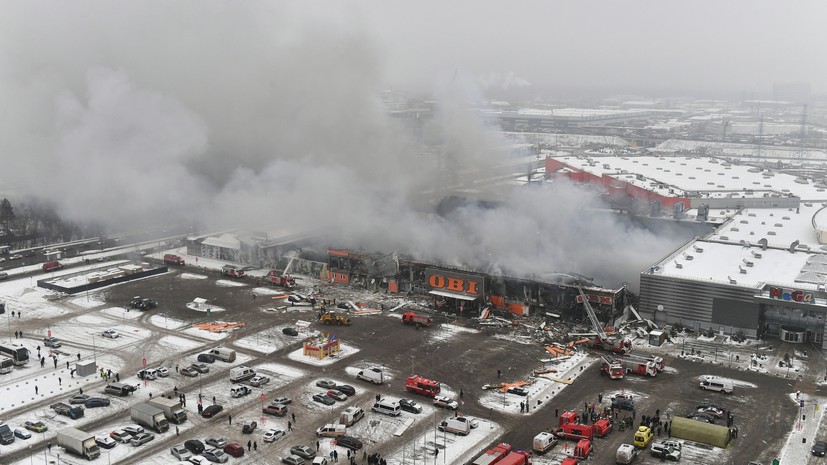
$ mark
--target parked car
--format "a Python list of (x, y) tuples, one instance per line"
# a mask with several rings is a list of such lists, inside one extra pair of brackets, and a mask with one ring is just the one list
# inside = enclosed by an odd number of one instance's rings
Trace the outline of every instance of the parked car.
[(185, 446), (179, 445), (181, 446), (174, 446), (170, 449), (170, 453), (180, 461), (185, 461), (189, 459), (193, 455)]
[(336, 387), (336, 383), (330, 380), (320, 380), (316, 382), (316, 386), (326, 389), (333, 389)]
[(195, 363), (190, 365), (190, 368), (200, 373), (204, 374), (209, 372), (209, 368), (206, 364), (202, 363)]
[(5, 272), (0, 271), (0, 280), (2, 280), (7, 279), (9, 275)]
[(343, 393), (337, 390), (333, 389), (327, 391), (327, 395), (332, 398), (338, 401), (346, 401), (348, 397)]
[(42, 433), (48, 430), (47, 426), (43, 421), (39, 421), (27, 420), (23, 426), (27, 429), (34, 432)]
[(156, 370), (157, 376), (162, 377), (168, 377), (170, 373), (169, 369), (165, 367), (158, 367)]
[(327, 405), (331, 405), (335, 404), (335, 400), (330, 397), (325, 393), (318, 393), (314, 395), (313, 395), (312, 399), (317, 402)]
[(242, 424), (242, 433), (247, 434), (251, 434), (257, 427), (257, 423), (256, 421), (248, 420), (249, 421), (244, 421)]
[(202, 413), (202, 417), (206, 418), (210, 418), (221, 412), (223, 410), (223, 406), (221, 405), (216, 404), (214, 405), (210, 405), (203, 409)]
[(435, 396), (433, 399), (433, 404), (438, 407), (456, 410), (458, 407), (458, 402), (445, 396)]
[(405, 398), (399, 399), (400, 408), (404, 411), (417, 414), (422, 412), (422, 407), (417, 403), (413, 400)]
[(202, 353), (197, 356), (197, 362), (214, 363), (215, 361), (215, 357), (211, 355), (206, 353)]
[(282, 463), (283, 463), (287, 465), (302, 465), (306, 462), (303, 458), (296, 455), (290, 455), (282, 459)]
[(811, 451), (812, 456), (825, 456), (827, 453), (827, 443), (822, 441), (818, 441), (813, 444)]
[(184, 367), (179, 370), (179, 373), (185, 376), (190, 377), (197, 377), (200, 373), (191, 367)]
[(295, 329), (291, 327), (287, 327), (282, 329), (283, 334), (290, 336), (298, 336), (298, 331)]
[(128, 443), (131, 439), (133, 435), (122, 429), (113, 431), (108, 435), (114, 440), (120, 443)]
[(523, 396), (527, 396), (529, 391), (522, 387), (516, 386), (514, 386), (507, 389), (507, 392), (513, 394)]
[(353, 450), (360, 450), (363, 446), (362, 442), (358, 439), (348, 436), (340, 436), (335, 439), (335, 445), (343, 447)]
[(290, 450), (290, 454), (297, 455), (303, 458), (307, 459), (311, 459), (315, 457), (317, 452), (313, 447), (307, 446), (293, 446)]
[(140, 433), (132, 438), (129, 443), (134, 446), (139, 446), (144, 444), (153, 440), (155, 436), (151, 433), (146, 432), (144, 433)]
[(107, 329), (102, 332), (102, 337), (115, 339), (113, 338), (118, 338), (120, 335), (116, 330), (112, 329)]
[(245, 452), (243, 445), (236, 443), (231, 443), (224, 446), (223, 451), (229, 455), (237, 458), (243, 456)]
[(286, 416), (287, 410), (285, 406), (281, 404), (272, 404), (265, 406), (262, 410), (263, 413), (276, 416)]
[(109, 449), (113, 448), (118, 444), (115, 440), (109, 437), (105, 436), (96, 436), (95, 443), (100, 447), (105, 449)]
[(333, 389), (335, 389), (347, 395), (348, 396), (352, 396), (356, 394), (355, 388), (353, 386), (347, 385), (338, 385)]
[(45, 337), (43, 340), (44, 345), (47, 347), (58, 348), (62, 346), (61, 342), (58, 338), (54, 337)]
[(202, 456), (211, 462), (216, 463), (224, 463), (229, 460), (229, 456), (220, 449), (215, 448), (211, 448), (206, 450), (202, 453)]
[[(263, 441), (269, 443), (275, 442), (285, 436), (286, 434), (284, 431), (276, 429), (270, 429), (263, 435)], [(292, 455), (292, 449), (291, 452)]]
[(680, 461), (682, 450), (682, 443), (675, 440), (660, 440), (651, 444), (650, 450), (652, 456), (661, 458), (672, 461)]
[(21, 427), (19, 427), (14, 429), (14, 436), (21, 439), (30, 439), (31, 437), (31, 433), (25, 429)]
[(716, 404), (708, 403), (703, 403), (697, 405), (697, 411), (703, 413), (713, 416), (717, 418), (722, 418), (726, 410)]
[(200, 455), (194, 455), (188, 459), (188, 462), (194, 465), (209, 465), (211, 464), (209, 460), (203, 456), (199, 454)]
[(291, 403), (293, 401), (289, 397), (285, 397), (281, 396), (283, 397), (278, 397), (272, 400), (270, 404), (280, 404), (287, 405)]
[(210, 446), (217, 448), (222, 448), (226, 445), (228, 444), (228, 440), (222, 437), (211, 437), (206, 439), (205, 443)]
[(685, 415), (687, 418), (694, 420), (708, 423), (713, 424), (715, 423), (715, 419), (712, 415), (696, 412)]
[(184, 446), (189, 451), (193, 454), (198, 454), (202, 453), (205, 449), (204, 444), (200, 440), (194, 439), (189, 440), (185, 441)]
[(122, 430), (129, 434), (133, 436), (145, 432), (143, 427), (139, 425), (129, 425), (125, 427)]
[(90, 398), (90, 396), (85, 394), (81, 394), (79, 395), (75, 395), (70, 398), (69, 401), (70, 404), (84, 404), (86, 400)]
[(262, 375), (257, 375), (252, 378), (248, 382), (251, 386), (258, 387), (263, 385), (269, 383), (270, 379), (268, 376)]
[(86, 408), (92, 408), (110, 406), (110, 399), (101, 397), (92, 397), (87, 399), (84, 404)]

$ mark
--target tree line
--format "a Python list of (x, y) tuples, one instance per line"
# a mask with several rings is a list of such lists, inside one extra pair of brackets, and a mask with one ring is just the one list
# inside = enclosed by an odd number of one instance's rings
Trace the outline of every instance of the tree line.
[(0, 245), (7, 245), (14, 249), (21, 249), (39, 246), (52, 243), (76, 240), (91, 237), (100, 236), (103, 228), (98, 225), (86, 225), (62, 219), (54, 206), (46, 202), (35, 199), (27, 199), (18, 201), (14, 204), (7, 198), (3, 198), (0, 202)]

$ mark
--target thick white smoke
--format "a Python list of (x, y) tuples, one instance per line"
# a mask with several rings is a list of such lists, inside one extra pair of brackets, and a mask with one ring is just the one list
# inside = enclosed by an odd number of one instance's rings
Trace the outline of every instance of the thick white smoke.
[(99, 221), (119, 230), (166, 221), (196, 221), (209, 229), (256, 228), (286, 233), (332, 230), (341, 245), (387, 251), (398, 250), (421, 258), (521, 275), (571, 270), (605, 279), (606, 286), (636, 280), (637, 273), (671, 246), (643, 231), (585, 211), (591, 197), (563, 183), (552, 189), (523, 189), (512, 193), (501, 206), (491, 209), (467, 207), (444, 219), (422, 213), (419, 207), (439, 201), (438, 189), (470, 184), (476, 177), (502, 174), (492, 168), (509, 153), (484, 125), (464, 108), (483, 97), (474, 83), (451, 69), (434, 85), (441, 109), (430, 121), (406, 121), (389, 116), (381, 102), (383, 54), (372, 37), (361, 30), (357, 14), (344, 11), (338, 20), (289, 3), (159, 2), (14, 3), (0, 17), (0, 95), (6, 111), (0, 114), (0, 150), (6, 179), (13, 179), (25, 192), (51, 199), (65, 218), (82, 221)]

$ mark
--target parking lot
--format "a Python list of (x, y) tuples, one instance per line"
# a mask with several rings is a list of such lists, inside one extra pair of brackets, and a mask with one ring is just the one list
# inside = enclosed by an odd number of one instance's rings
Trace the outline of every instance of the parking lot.
[[(9, 322), (10, 332), (23, 331), (22, 343), (34, 350), (50, 330), (64, 345), (50, 353), (44, 368), (34, 361), (0, 378), (0, 389), (8, 392), (27, 391), (25, 395), (0, 397), (1, 418), (12, 426), (31, 418), (45, 421), (50, 430), (1, 448), (6, 463), (42, 463), (58, 458), (65, 463), (87, 463), (57, 447), (54, 432), (71, 425), (100, 437), (131, 423), (129, 406), (154, 396), (186, 396), (189, 420), (139, 447), (122, 444), (103, 451), (98, 463), (175, 463), (169, 449), (193, 438), (222, 437), (239, 444), (256, 443), (256, 449), (245, 453), (244, 463), (278, 463), (296, 445), (319, 446), (321, 456), (335, 448), (329, 439), (316, 438), (316, 428), (335, 421), (346, 405), (364, 408), (366, 416), (347, 431), (365, 444), (357, 457), (360, 464), (364, 453), (378, 453), (390, 463), (467, 463), (497, 441), (510, 443), (517, 449), (530, 449), (534, 435), (558, 425), (555, 411), (582, 411), (585, 404), (604, 402), (617, 393), (631, 393), (636, 401), (636, 415), (683, 416), (701, 402), (716, 402), (732, 412), (739, 433), (727, 449), (685, 443), (682, 462), (689, 463), (746, 463), (753, 459), (769, 463), (782, 450), (800, 410), (790, 395), (796, 391), (820, 400), (818, 385), (711, 364), (668, 357), (666, 370), (654, 378), (627, 376), (621, 381), (600, 376), (595, 354), (580, 354), (559, 363), (550, 362), (544, 347), (501, 334), (482, 334), (472, 320), (433, 313), (434, 326), (419, 329), (401, 324), (400, 312), (409, 307), (391, 296), (362, 294), (344, 287), (316, 287), (317, 299), (357, 300), (370, 308), (400, 308), (393, 312), (358, 315), (340, 308), (354, 323), (350, 326), (327, 326), (317, 323), (318, 309), (272, 299), (282, 292), (257, 285), (252, 278), (231, 282), (214, 271), (184, 268), (160, 276), (119, 285), (90, 294), (50, 298), (45, 291), (7, 289), (9, 309), (24, 308), (23, 316)], [(129, 397), (113, 397), (109, 407), (89, 409), (79, 421), (56, 415), (48, 406), (82, 390), (88, 394), (102, 395), (106, 383), (98, 374), (84, 378), (72, 377), (68, 366), (78, 361), (78, 355), (138, 389)], [(441, 432), (435, 427), (454, 412), (433, 406), (428, 398), (404, 392), (404, 380), (411, 372), (442, 382), (442, 394), (460, 402), (459, 413), (477, 420), (478, 425), (467, 437)], [(320, 331), (341, 341), (339, 356), (321, 361), (302, 354), (302, 338)], [(248, 395), (231, 398), (230, 368), (246, 364), (270, 379)], [(208, 364), (209, 372), (191, 378), (176, 372), (194, 362), (199, 354), (219, 345), (236, 350), (237, 358), (232, 364), (219, 361)], [(593, 463), (613, 463), (615, 451), (623, 443), (631, 443), (633, 431), (616, 429), (606, 437), (594, 440)], [(422, 413), (403, 412), (398, 418), (369, 411), (377, 395), (386, 398), (412, 397), (424, 408)], [(327, 390), (315, 385), (322, 379), (355, 386), (356, 394), (329, 406), (313, 401), (313, 395)], [(711, 374), (732, 378), (737, 386), (732, 396), (698, 389), (699, 377)], [(262, 410), (273, 398), (285, 396), (293, 400), (285, 417), (262, 415)], [(527, 381), (527, 396), (482, 389), (483, 385)], [(212, 333), (191, 325), (216, 321), (244, 323), (231, 333)], [(387, 381), (379, 386), (356, 379), (355, 374), (369, 367), (380, 367)], [(569, 447), (562, 443), (547, 454), (533, 458), (535, 463), (559, 464)], [(166, 366), (170, 376), (140, 381), (135, 374), (145, 366)], [(155, 298), (159, 307), (145, 312), (127, 308), (134, 295)], [(196, 414), (199, 396), (204, 407), (216, 403), (224, 409), (209, 420)], [(284, 438), (265, 444), (263, 434), (272, 427), (287, 432)], [(209, 309), (194, 310), (186, 305), (198, 297), (209, 300)], [(533, 369), (558, 369), (551, 377), (530, 377)], [(241, 432), (243, 421), (257, 421), (257, 429), (249, 435)], [(637, 463), (660, 462), (644, 451)], [(809, 421), (822, 417), (811, 401)], [(285, 327), (298, 328), (299, 337), (284, 335)], [(106, 329), (117, 330), (119, 338), (101, 337)], [(300, 280), (302, 294), (310, 293), (309, 280)], [(346, 449), (338, 447), (340, 458), (346, 457)], [(570, 385), (549, 378), (571, 381)]]

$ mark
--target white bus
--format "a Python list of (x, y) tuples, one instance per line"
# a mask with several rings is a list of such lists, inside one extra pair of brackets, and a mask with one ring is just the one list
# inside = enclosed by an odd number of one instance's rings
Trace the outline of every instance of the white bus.
[(29, 350), (21, 344), (15, 343), (7, 343), (0, 343), (0, 355), (4, 355), (12, 360), (14, 365), (20, 366), (28, 363), (29, 357)]
[(0, 374), (6, 374), (12, 372), (14, 366), (14, 362), (12, 359), (5, 356), (0, 356)]

